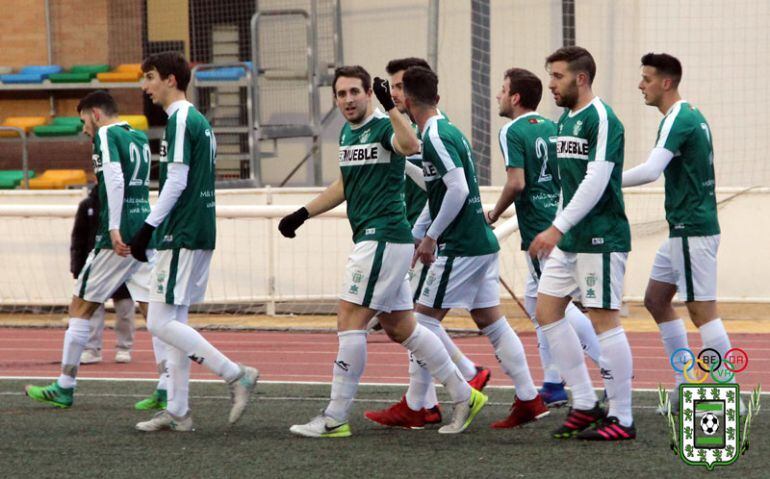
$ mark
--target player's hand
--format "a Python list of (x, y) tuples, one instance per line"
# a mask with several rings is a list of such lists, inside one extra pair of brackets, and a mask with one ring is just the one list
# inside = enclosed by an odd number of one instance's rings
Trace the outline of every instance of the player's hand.
[(484, 215), (485, 221), (486, 219), (487, 224), (491, 226), (493, 224), (499, 219), (499, 217), (494, 215), (494, 210), (488, 210)]
[(422, 240), (416, 249), (413, 257), (411, 266), (414, 267), (418, 259), (426, 266), (430, 266), (435, 260), (436, 240), (426, 235)]
[(395, 108), (395, 104), (392, 97), (390, 87), (388, 80), (377, 77), (374, 78), (373, 87), (374, 93), (378, 100), (386, 111), (390, 111), (391, 109)]
[(110, 230), (110, 238), (112, 243), (113, 251), (118, 255), (122, 257), (127, 257), (131, 252), (130, 247), (123, 242), (119, 229)]
[(308, 211), (304, 206), (296, 211), (282, 218), (279, 223), (278, 228), (282, 235), (287, 238), (294, 238), (296, 235), (296, 231), (309, 217)]
[(563, 236), (562, 232), (552, 225), (548, 228), (536, 236), (529, 247), (529, 253), (532, 258), (543, 259), (548, 257), (553, 249), (559, 242)]
[(151, 239), (155, 229), (156, 228), (145, 222), (143, 225), (130, 241), (130, 251), (132, 256), (137, 260), (143, 262), (148, 262), (147, 253), (147, 248)]

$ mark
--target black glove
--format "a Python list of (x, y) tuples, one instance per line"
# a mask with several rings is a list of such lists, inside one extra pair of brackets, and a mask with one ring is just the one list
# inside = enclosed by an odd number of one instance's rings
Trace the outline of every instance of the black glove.
[(388, 80), (383, 79), (378, 77), (375, 77), (373, 84), (374, 93), (378, 100), (386, 111), (390, 111), (391, 109), (395, 108), (395, 104), (392, 97)]
[(284, 237), (290, 238), (294, 238), (296, 235), (295, 231), (309, 218), (309, 214), (306, 208), (302, 207), (296, 211), (282, 218), (278, 226), (279, 230)]
[(131, 251), (131, 255), (137, 260), (141, 262), (147, 262), (148, 260), (146, 253), (147, 248), (155, 229), (156, 228), (145, 222), (138, 232), (134, 236), (129, 243)]

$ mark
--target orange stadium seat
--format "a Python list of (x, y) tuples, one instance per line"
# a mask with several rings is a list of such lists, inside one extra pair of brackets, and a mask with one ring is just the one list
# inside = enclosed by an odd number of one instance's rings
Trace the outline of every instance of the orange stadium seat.
[(120, 115), (119, 117), (120, 121), (124, 121), (136, 130), (140, 130), (145, 131), (149, 129), (149, 125), (147, 117), (144, 115)]
[[(2, 122), (1, 126), (17, 127), (22, 129), (29, 134), (34, 127), (41, 126), (47, 124), (47, 117), (8, 117)], [(0, 136), (5, 137), (11, 137), (18, 136), (17, 132), (4, 131), (0, 131)]]
[(63, 189), (70, 186), (85, 185), (88, 181), (86, 172), (83, 170), (61, 170), (54, 169), (44, 171), (40, 176), (30, 179), (29, 184), (29, 189)]
[(97, 79), (102, 82), (131, 82), (138, 81), (142, 78), (141, 64), (120, 64), (111, 72), (97, 73)]

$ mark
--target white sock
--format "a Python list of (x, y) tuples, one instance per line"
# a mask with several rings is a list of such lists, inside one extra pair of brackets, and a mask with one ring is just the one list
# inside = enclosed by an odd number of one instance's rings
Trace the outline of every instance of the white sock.
[(548, 342), (536, 318), (536, 306), (537, 298), (525, 296), (524, 306), (535, 328), (538, 342), (537, 346), (544, 375), (544, 382), (549, 383), (561, 383), (562, 380), (557, 368), (553, 362), (550, 354)]
[[(687, 334), (684, 322), (681, 318), (665, 322), (658, 324), (659, 330), (666, 354), (666, 360), (670, 362), (672, 354), (679, 349), (689, 349)], [(675, 372), (675, 390), (681, 384), (685, 382), (683, 372)], [(681, 370), (685, 364), (678, 364)], [(679, 362), (675, 360), (675, 365)], [(688, 357), (687, 360), (692, 359)]]
[(475, 364), (464, 355), (449, 336), (446, 331), (442, 326), (440, 321), (429, 316), (419, 313), (414, 313), (418, 323), (422, 325), (434, 333), (444, 346), (450, 357), (457, 367), (466, 381), (473, 379), (477, 373)]
[(73, 388), (76, 384), (76, 378), (80, 362), (80, 358), (89, 338), (90, 332), (90, 321), (86, 319), (76, 318), (70, 318), (68, 328), (65, 334), (62, 354), (61, 373), (57, 381), (60, 387), (65, 388)]
[(460, 372), (458, 368), (452, 361), (446, 349), (438, 338), (427, 328), (418, 322), (412, 334), (402, 343), (430, 372), (433, 377), (445, 386), (454, 403), (458, 403), (469, 400), (472, 389)]
[(516, 390), (516, 396), (523, 401), (533, 400), (538, 394), (530, 373), (523, 345), (505, 317), (505, 315), (490, 325), (482, 329), (482, 333), (487, 336), (494, 348), (496, 356), (504, 372), (513, 380)]
[[(717, 318), (708, 322), (699, 328), (703, 344), (703, 348), (712, 348), (716, 350), (724, 361), (727, 351), (731, 350), (731, 345), (729, 337), (725, 329), (721, 318)], [(729, 374), (727, 371), (723, 362), (718, 371), (719, 373)], [(735, 382), (734, 376), (731, 382)], [(724, 376), (726, 381), (726, 376)]]
[(435, 398), (435, 387), (431, 374), (413, 355), (410, 350), (408, 351), (409, 361), (409, 375), (410, 377), (409, 386), (405, 395), (407, 404), (409, 408), (415, 411), (419, 411), (423, 408), (432, 408), (436, 403), (428, 405), (427, 400), (429, 394), (429, 390), (433, 389), (433, 395)]
[[(173, 415), (179, 417), (185, 416), (189, 410), (189, 383), (191, 366), (192, 362), (185, 352), (177, 348), (168, 346), (161, 342), (166, 347), (168, 376), (167, 389), (167, 406), (166, 410)], [(188, 321), (188, 317), (189, 307), (178, 307), (176, 320), (180, 323), (187, 325)]]
[(169, 378), (168, 363), (169, 354), (168, 349), (169, 348), (163, 341), (152, 335), (152, 343), (159, 379), (157, 387), (158, 390), (167, 390)]
[(579, 339), (575, 331), (564, 318), (541, 328), (548, 341), (552, 358), (565, 382), (572, 390), (573, 408), (583, 410), (591, 409), (596, 405), (597, 398), (586, 365)]
[(192, 362), (185, 352), (175, 347), (168, 347), (168, 357), (167, 368), (169, 372), (169, 378), (167, 392), (167, 411), (173, 415), (179, 417), (185, 416), (189, 410), (189, 382), (191, 366)]
[(608, 416), (617, 417), (621, 425), (627, 427), (633, 423), (632, 410), (632, 390), (633, 364), (631, 350), (624, 329), (619, 326), (598, 335), (602, 353), (599, 362), (609, 402)]
[(224, 355), (193, 328), (177, 320), (179, 310), (184, 307), (155, 302), (149, 302), (147, 325), (153, 335), (158, 337), (167, 344), (183, 351), (194, 361), (206, 367), (229, 383), (237, 379), (241, 375), (240, 367)]
[(367, 347), (366, 338), (367, 334), (365, 330), (351, 330), (338, 333), (339, 346), (338, 353), (333, 369), (333, 379), (331, 389), (331, 399), (324, 412), (325, 415), (342, 422), (346, 422), (362, 375), (365, 367), (367, 356)]
[(565, 316), (571, 326), (575, 329), (584, 351), (598, 367), (601, 352), (600, 347), (596, 332), (590, 319), (576, 306), (571, 301), (565, 312)]

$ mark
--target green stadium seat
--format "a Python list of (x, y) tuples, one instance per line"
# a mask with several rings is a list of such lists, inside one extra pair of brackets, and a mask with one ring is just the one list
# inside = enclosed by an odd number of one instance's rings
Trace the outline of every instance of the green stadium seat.
[(75, 73), (69, 72), (67, 73), (63, 73), (53, 74), (49, 75), (49, 80), (53, 83), (87, 83), (91, 81), (94, 75), (87, 73)]
[(87, 73), (92, 75), (92, 77), (99, 73), (108, 72), (110, 69), (109, 65), (105, 64), (96, 64), (92, 65), (74, 65), (70, 70), (71, 73)]
[(79, 128), (82, 124), (80, 117), (76, 116), (62, 116), (53, 118), (51, 124), (54, 125), (77, 125)]
[(36, 136), (44, 137), (59, 136), (71, 136), (79, 134), (82, 129), (80, 125), (70, 124), (53, 124), (49, 125), (46, 125), (34, 127), (33, 131)]
[(63, 189), (70, 186), (83, 185), (87, 184), (87, 176), (85, 170), (46, 170), (41, 175), (30, 180), (29, 185), (30, 189)]
[[(19, 186), (23, 180), (24, 175), (23, 170), (0, 170), (0, 189), (13, 189)], [(29, 171), (29, 178), (32, 179), (35, 175), (35, 171)]]

